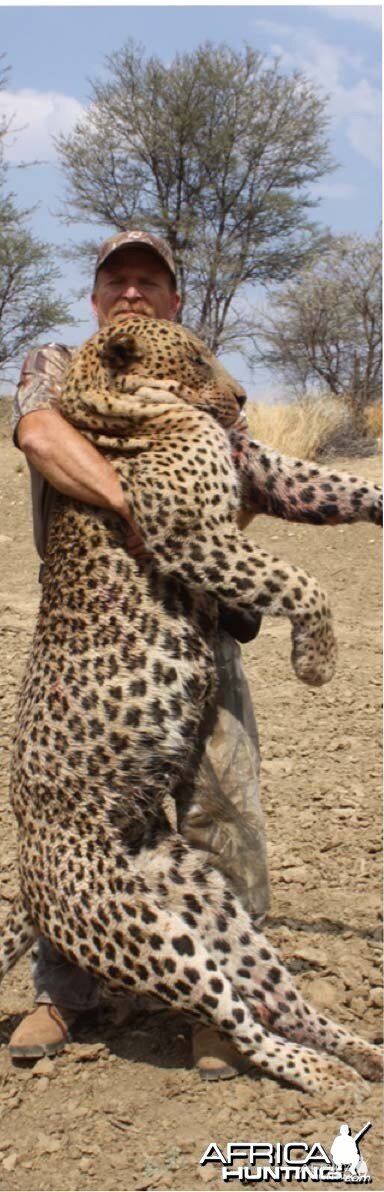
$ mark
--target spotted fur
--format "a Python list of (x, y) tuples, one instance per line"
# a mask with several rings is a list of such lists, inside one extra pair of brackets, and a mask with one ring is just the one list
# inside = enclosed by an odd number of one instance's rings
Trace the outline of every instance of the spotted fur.
[(239, 534), (236, 519), (239, 506), (238, 486), (226, 429), (237, 422), (244, 392), (195, 336), (173, 323), (142, 318), (112, 324), (94, 336), (73, 360), (61, 398), (62, 413), (106, 450), (113, 453), (135, 522), (161, 571), (184, 582), (190, 589), (201, 589), (232, 609), (289, 617), (292, 625), (292, 663), (299, 678), (315, 686), (329, 680), (334, 673), (336, 650), (330, 609), (326, 595), (312, 577), (251, 544)]
[[(261, 607), (253, 593), (264, 591), (270, 612), (291, 591), (297, 616), (299, 574), (250, 547), (241, 556), (235, 523), (236, 491), (225, 433), (196, 403), (224, 398), (226, 412), (236, 393), (213, 363), (200, 388), (191, 364), (184, 366), (183, 352), (191, 350), (187, 333), (174, 329), (140, 320), (131, 341), (131, 326), (125, 328), (123, 343), (138, 352), (137, 368), (146, 369), (145, 344), (167, 378), (144, 374), (122, 371), (113, 354), (123, 328), (104, 330), (79, 352), (63, 395), (63, 410), (113, 457), (131, 499), (135, 517), (149, 543), (155, 538), (152, 561), (129, 557), (120, 520), (111, 513), (58, 497), (51, 524), (39, 618), (19, 704), (11, 797), (18, 823), (20, 890), (3, 928), (0, 950), (1, 976), (40, 932), (71, 961), (93, 974), (113, 991), (154, 993), (168, 1005), (216, 1025), (259, 1070), (310, 1091), (380, 1074), (379, 1050), (330, 1021), (306, 1004), (255, 922), (203, 853), (193, 849), (170, 827), (163, 810), (164, 797), (193, 782), (203, 743), (205, 714), (212, 705), (215, 687), (216, 596), (237, 607)], [(178, 366), (183, 381), (173, 379)], [(319, 623), (324, 610), (316, 605)]]

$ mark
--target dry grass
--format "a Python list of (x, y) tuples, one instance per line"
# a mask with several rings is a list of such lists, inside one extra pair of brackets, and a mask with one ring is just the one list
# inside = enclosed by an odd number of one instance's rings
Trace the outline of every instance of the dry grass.
[(380, 440), (382, 439), (382, 406), (380, 402), (369, 405), (366, 409), (365, 416), (369, 435), (373, 438)]
[(329, 397), (312, 399), (308, 398), (282, 405), (264, 405), (253, 403), (247, 404), (247, 414), (249, 426), (255, 438), (288, 455), (314, 459), (332, 440), (333, 436), (338, 435), (349, 421), (348, 408), (345, 404)]

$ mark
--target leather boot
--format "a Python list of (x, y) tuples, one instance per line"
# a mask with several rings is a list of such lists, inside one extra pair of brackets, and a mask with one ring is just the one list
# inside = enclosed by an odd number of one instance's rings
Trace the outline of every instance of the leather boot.
[(192, 1027), (192, 1048), (194, 1064), (203, 1080), (227, 1080), (243, 1074), (252, 1067), (250, 1061), (240, 1054), (228, 1038), (220, 1034), (215, 1028), (198, 1023)]
[(41, 1003), (35, 1007), (19, 1024), (11, 1036), (9, 1043), (9, 1051), (12, 1059), (32, 1059), (47, 1056), (54, 1056), (60, 1052), (71, 1039), (70, 1028), (78, 1017), (78, 1013), (52, 1004)]

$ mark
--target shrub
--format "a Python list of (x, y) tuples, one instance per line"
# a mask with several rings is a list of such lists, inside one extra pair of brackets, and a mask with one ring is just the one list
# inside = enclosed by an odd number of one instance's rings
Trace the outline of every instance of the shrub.
[(314, 459), (330, 445), (335, 437), (339, 438), (344, 432), (347, 438), (347, 428), (351, 422), (347, 406), (339, 400), (328, 397), (318, 399), (310, 398), (300, 399), (288, 404), (263, 405), (251, 402), (247, 408), (248, 423), (255, 438), (288, 455)]

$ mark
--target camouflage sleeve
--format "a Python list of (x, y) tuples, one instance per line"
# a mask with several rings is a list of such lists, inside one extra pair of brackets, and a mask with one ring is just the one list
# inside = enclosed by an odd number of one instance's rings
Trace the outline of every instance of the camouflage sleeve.
[(73, 350), (63, 345), (51, 343), (44, 346), (32, 349), (25, 358), (21, 371), (20, 378), (13, 404), (12, 417), (12, 431), (15, 444), (17, 447), (17, 427), (20, 419), (25, 415), (40, 409), (49, 409), (55, 407), (59, 399), (62, 382), (72, 357)]

